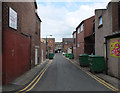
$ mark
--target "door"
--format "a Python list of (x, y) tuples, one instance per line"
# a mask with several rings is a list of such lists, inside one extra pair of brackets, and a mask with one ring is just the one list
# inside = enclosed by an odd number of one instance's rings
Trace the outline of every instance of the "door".
[(42, 50), (42, 64), (43, 62), (43, 48)]
[(39, 49), (35, 48), (35, 65), (39, 64), (38, 63), (38, 59), (37, 54), (38, 50)]

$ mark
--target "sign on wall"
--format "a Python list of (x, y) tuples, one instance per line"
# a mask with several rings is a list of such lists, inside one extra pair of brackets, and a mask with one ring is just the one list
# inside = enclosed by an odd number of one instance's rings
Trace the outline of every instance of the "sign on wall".
[(10, 6), (9, 11), (9, 27), (16, 29), (17, 29), (17, 14)]
[(114, 57), (120, 57), (120, 38), (112, 38), (114, 39), (110, 39), (110, 55)]

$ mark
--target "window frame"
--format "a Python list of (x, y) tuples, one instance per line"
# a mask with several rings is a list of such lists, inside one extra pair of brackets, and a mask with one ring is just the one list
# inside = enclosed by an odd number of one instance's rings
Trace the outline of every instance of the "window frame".
[(83, 29), (84, 24), (82, 24), (81, 27), (81, 31), (82, 33)]

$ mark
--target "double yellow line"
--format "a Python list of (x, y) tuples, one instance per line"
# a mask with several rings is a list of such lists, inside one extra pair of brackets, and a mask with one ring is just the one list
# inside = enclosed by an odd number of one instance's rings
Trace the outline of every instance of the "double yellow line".
[(29, 84), (24, 88), (20, 90), (17, 92), (15, 93), (20, 93), (20, 92), (24, 93), (33, 89), (34, 87), (39, 81), (48, 68), (52, 62), (52, 60), (50, 60), (50, 61), (42, 70)]
[(67, 58), (66, 59), (68, 60), (72, 63), (83, 71), (90, 76), (100, 83), (108, 88), (113, 91), (117, 91), (115, 92), (119, 91), (120, 91), (120, 90), (111, 85), (100, 78), (96, 76), (90, 72), (86, 71), (79, 66), (74, 63), (74, 62)]

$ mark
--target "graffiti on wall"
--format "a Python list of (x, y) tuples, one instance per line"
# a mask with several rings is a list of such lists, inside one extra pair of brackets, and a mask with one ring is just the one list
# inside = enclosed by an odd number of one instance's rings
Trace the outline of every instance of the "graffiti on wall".
[(120, 38), (112, 38), (114, 39), (110, 39), (110, 55), (113, 57), (120, 57)]

